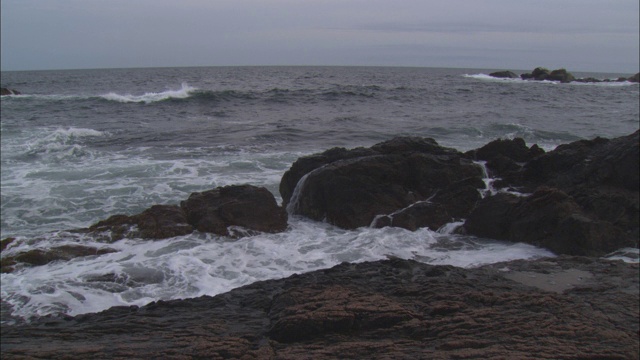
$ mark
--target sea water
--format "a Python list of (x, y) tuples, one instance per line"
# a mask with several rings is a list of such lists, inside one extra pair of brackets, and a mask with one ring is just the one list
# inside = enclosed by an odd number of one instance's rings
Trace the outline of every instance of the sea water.
[[(297, 158), (337, 146), (347, 147), (368, 146), (398, 136), (421, 136), (434, 138), (439, 144), (463, 151), (477, 148), (494, 139), (520, 137), (547, 150), (574, 140), (627, 135), (639, 129), (639, 84), (619, 82), (593, 84), (542, 82), (490, 78), (486, 69), (458, 69), (350, 67), (211, 67), (2, 72), (2, 86), (20, 90), (22, 95), (1, 97), (1, 238), (16, 237), (2, 257), (23, 251), (75, 244), (118, 250), (101, 256), (91, 256), (34, 267), (19, 267), (14, 273), (2, 274), (2, 323), (9, 324), (38, 316), (96, 312), (118, 305), (141, 305), (158, 300), (178, 299), (217, 294), (260, 280), (273, 279), (329, 267), (344, 262), (361, 262), (397, 257), (429, 263), (468, 267), (508, 260), (554, 256), (550, 251), (521, 243), (510, 243), (453, 234), (464, 218), (435, 231), (423, 229), (413, 232), (396, 228), (346, 230), (292, 215), (287, 230), (279, 234), (259, 234), (239, 239), (199, 233), (162, 240), (124, 239), (109, 245), (66, 230), (85, 227), (115, 214), (134, 215), (155, 204), (177, 204), (194, 192), (237, 183), (267, 187), (280, 203), (278, 185), (283, 174)], [(574, 74), (581, 77), (615, 78), (632, 74)], [(628, 259), (637, 255), (637, 249), (623, 249), (614, 256)]]

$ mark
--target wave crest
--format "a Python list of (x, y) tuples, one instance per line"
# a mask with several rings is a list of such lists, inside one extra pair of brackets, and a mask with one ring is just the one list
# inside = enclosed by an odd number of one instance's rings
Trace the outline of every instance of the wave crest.
[(124, 103), (147, 103), (145, 104), (172, 99), (182, 99), (187, 98), (198, 89), (190, 86), (186, 83), (182, 83), (181, 88), (177, 90), (168, 90), (161, 92), (149, 92), (142, 95), (133, 95), (129, 94), (125, 95), (121, 95), (113, 92), (99, 96), (102, 98), (110, 101), (114, 101)]

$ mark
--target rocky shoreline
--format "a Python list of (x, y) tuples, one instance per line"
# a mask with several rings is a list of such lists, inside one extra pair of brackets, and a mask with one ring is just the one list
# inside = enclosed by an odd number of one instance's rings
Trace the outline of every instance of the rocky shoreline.
[[(396, 138), (367, 148), (336, 148), (298, 159), (283, 176), (279, 189), (284, 202), (279, 205), (269, 190), (249, 185), (228, 186), (194, 194), (178, 205), (156, 205), (136, 215), (115, 215), (84, 229), (71, 229), (108, 244), (128, 236), (153, 240), (201, 231), (238, 238), (260, 232), (279, 232), (287, 230), (288, 213), (308, 217), (344, 228), (397, 226), (412, 230), (422, 227), (437, 229), (453, 220), (467, 219), (457, 232), (508, 241), (526, 242), (552, 250), (560, 257), (527, 261), (519, 260), (469, 269), (430, 265), (399, 259), (338, 266), (278, 280), (262, 281), (213, 297), (157, 302), (141, 307), (116, 307), (97, 314), (38, 318), (32, 323), (2, 327), (1, 352), (3, 358), (97, 359), (118, 358), (240, 358), (244, 359), (353, 358), (548, 358), (633, 359), (639, 356), (639, 264), (602, 259), (603, 255), (624, 247), (637, 248), (639, 235), (640, 131), (624, 137), (575, 141), (546, 152), (535, 145), (527, 146), (522, 139), (497, 139), (480, 148), (464, 153), (438, 145), (433, 139), (413, 137)], [(98, 256), (117, 250), (79, 245), (17, 253), (11, 251), (16, 239), (6, 238), (2, 242), (2, 272), (85, 256)]]
[(495, 264), (473, 269), (428, 265), (409, 260), (394, 259), (360, 264), (343, 263), (335, 267), (278, 280), (262, 281), (213, 297), (156, 302), (142, 307), (117, 307), (98, 313), (66, 318), (44, 317), (29, 325), (2, 327), (1, 345), (2, 359), (110, 359), (114, 358), (217, 359), (406, 359), (422, 358), (445, 359), (493, 358), (550, 359), (638, 359), (639, 350), (638, 265), (594, 258), (562, 256), (532, 261), (521, 260)]
[[(492, 239), (527, 243), (546, 248), (557, 254), (588, 256), (601, 256), (625, 247), (637, 248), (640, 235), (640, 167), (639, 132), (613, 139), (596, 138), (562, 145), (547, 153), (535, 144), (529, 147), (520, 138), (495, 140), (480, 148), (464, 153), (438, 145), (432, 138), (400, 137), (365, 148), (334, 148), (321, 153), (299, 158), (283, 176), (279, 188), (283, 201), (280, 206), (268, 189), (249, 185), (234, 185), (192, 194), (178, 205), (155, 205), (137, 215), (115, 215), (84, 229), (72, 229), (67, 232), (87, 234), (106, 244), (125, 238), (164, 239), (199, 231), (237, 238), (261, 232), (275, 233), (287, 230), (288, 214), (300, 215), (314, 220), (327, 222), (345, 229), (394, 226), (414, 230), (425, 227), (435, 230), (449, 223), (466, 219), (457, 232)], [(115, 251), (108, 247), (97, 248), (77, 245), (15, 253), (10, 250), (15, 238), (6, 238), (1, 241), (1, 272), (13, 272), (16, 267), (44, 265), (49, 262), (83, 256), (104, 254)]]

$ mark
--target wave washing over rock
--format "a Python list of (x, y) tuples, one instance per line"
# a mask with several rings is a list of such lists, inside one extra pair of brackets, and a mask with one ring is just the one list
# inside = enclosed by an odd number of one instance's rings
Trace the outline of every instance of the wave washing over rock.
[[(639, 233), (639, 131), (625, 137), (576, 141), (546, 152), (535, 145), (527, 147), (522, 139), (498, 140), (465, 153), (438, 145), (433, 139), (412, 137), (397, 138), (366, 148), (336, 148), (298, 159), (284, 175), (280, 184), (283, 206), (277, 205), (267, 190), (249, 185), (226, 187), (192, 195), (178, 206), (157, 205), (135, 216), (117, 215), (80, 231), (110, 243), (128, 235), (153, 240), (196, 230), (240, 237), (256, 232), (286, 232), (287, 214), (325, 221), (345, 229), (367, 226), (435, 229), (461, 223), (455, 231), (508, 241), (528, 242), (565, 256), (526, 261), (518, 260), (469, 269), (431, 265), (396, 258), (364, 263), (348, 263), (283, 279), (258, 282), (217, 296), (156, 302), (140, 307), (115, 307), (97, 314), (40, 317), (29, 324), (2, 327), (2, 358), (186, 358), (504, 358), (639, 358), (638, 265), (599, 257), (622, 248), (637, 249)], [(66, 248), (43, 254), (3, 257), (3, 270), (88, 255), (99, 256), (118, 250)], [(12, 239), (4, 239), (1, 249), (11, 248)]]

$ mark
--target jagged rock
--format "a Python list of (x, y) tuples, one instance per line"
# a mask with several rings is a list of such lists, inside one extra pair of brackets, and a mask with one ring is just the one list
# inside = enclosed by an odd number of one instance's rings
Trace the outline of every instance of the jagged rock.
[(499, 72), (494, 72), (489, 74), (489, 76), (495, 77), (498, 78), (518, 78), (520, 77), (516, 74), (510, 71), (497, 71)]
[(266, 188), (247, 185), (221, 187), (200, 193), (192, 193), (188, 199), (181, 202), (180, 206), (184, 211), (189, 224), (199, 231), (204, 232), (209, 232), (221, 235), (230, 235), (229, 227), (238, 226), (250, 231), (254, 231), (274, 233), (284, 231), (287, 227), (287, 214), (285, 210), (277, 205), (274, 197)]
[(88, 231), (95, 233), (107, 233), (107, 237), (102, 239), (111, 243), (126, 237), (138, 237), (146, 239), (162, 239), (189, 234), (194, 231), (194, 227), (188, 223), (186, 214), (183, 209), (175, 205), (155, 205), (139, 214), (131, 216), (123, 215), (115, 215), (110, 217), (91, 226)]
[(626, 234), (619, 228), (609, 222), (590, 218), (573, 198), (558, 189), (542, 187), (530, 196), (521, 198), (506, 194), (484, 198), (470, 214), (464, 226), (467, 234), (517, 242), (523, 242), (546, 248), (556, 253), (589, 256), (601, 256), (621, 248), (637, 246), (637, 240)]
[(575, 77), (570, 73), (565, 70), (567, 69), (558, 69), (550, 72), (548, 76), (547, 75), (546, 80), (559, 81), (565, 83), (570, 82), (575, 80)]
[(3, 326), (0, 339), (3, 359), (21, 358), (74, 359), (151, 358), (272, 359), (325, 359), (346, 358), (371, 359), (538, 358), (638, 359), (639, 346), (638, 264), (577, 257), (560, 257), (528, 261), (514, 261), (470, 269), (422, 264), (414, 261), (397, 259), (355, 264), (344, 263), (332, 268), (276, 280), (258, 282), (217, 296), (182, 300), (160, 301), (141, 307), (115, 307), (100, 313), (58, 318), (46, 317), (21, 326)]
[(627, 81), (632, 82), (639, 83), (640, 81), (640, 72), (632, 76), (627, 79)]
[[(282, 193), (284, 199), (293, 197), (286, 194), (294, 194), (289, 179), (299, 177), (298, 192), (289, 207), (294, 213), (303, 215), (315, 220), (323, 220), (343, 228), (350, 229), (370, 225), (375, 218), (381, 215), (389, 215), (419, 201), (423, 201), (455, 183), (468, 178), (482, 178), (481, 168), (464, 157), (458, 151), (441, 147), (432, 139), (406, 137), (398, 138), (372, 146), (370, 149), (360, 149), (355, 152), (345, 152), (346, 158), (336, 158), (309, 171), (304, 177), (292, 176), (285, 174), (279, 188), (286, 190)], [(297, 161), (288, 172), (299, 174)], [(310, 157), (313, 159), (330, 157), (321, 154)]]
[(22, 94), (18, 91), (14, 89), (11, 89), (3, 87), (1, 88), (0, 89), (0, 94), (1, 96), (12, 95), (19, 95)]
[(480, 148), (466, 152), (465, 155), (475, 160), (486, 161), (487, 168), (490, 170), (493, 176), (501, 176), (506, 172), (512, 172), (520, 169), (522, 165), (536, 157), (546, 152), (535, 144), (527, 148), (525, 141), (521, 138), (515, 138), (513, 139), (497, 139)]

